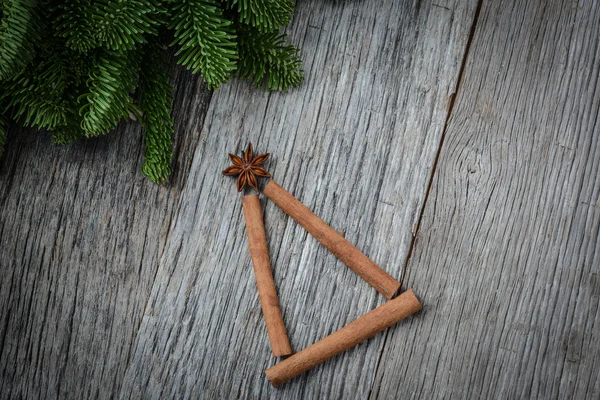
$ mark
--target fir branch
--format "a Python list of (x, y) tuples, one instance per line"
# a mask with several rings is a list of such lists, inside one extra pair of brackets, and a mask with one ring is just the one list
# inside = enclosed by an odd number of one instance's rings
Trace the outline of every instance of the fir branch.
[[(76, 117), (77, 103), (76, 92), (77, 85), (81, 84), (82, 78), (76, 75), (81, 72), (82, 56), (63, 51), (62, 43), (48, 42), (39, 56), (34, 60), (33, 64), (25, 69), (22, 73), (11, 79), (4, 82), (3, 89), (7, 98), (7, 106), (10, 113), (15, 120), (20, 120), (24, 126), (31, 126), (41, 129), (53, 130), (66, 125)], [(58, 138), (58, 142), (65, 143), (65, 139)]]
[(52, 10), (56, 15), (54, 22), (54, 28), (57, 36), (66, 39), (65, 45), (69, 48), (81, 52), (86, 52), (99, 46), (95, 36), (95, 30), (93, 17), (94, 11), (94, 7), (91, 0), (69, 0), (71, 1), (62, 2)]
[(231, 21), (225, 18), (217, 0), (180, 0), (172, 3), (170, 28), (174, 30), (175, 39), (171, 45), (178, 45), (179, 49), (175, 56), (179, 56), (178, 63), (189, 69), (194, 73), (200, 72), (210, 88), (215, 89), (228, 80), (235, 69), (237, 56), (235, 36)]
[(96, 0), (94, 4), (93, 18), (96, 31), (96, 37), (108, 50), (131, 50), (138, 44), (146, 43), (147, 39), (145, 35), (154, 35), (157, 33), (156, 28), (160, 21), (159, 13), (161, 12), (158, 6), (159, 2), (144, 0)]
[(133, 101), (130, 94), (134, 92), (137, 85), (137, 73), (139, 66), (139, 52), (135, 50), (122, 53), (107, 51), (101, 52), (95, 64), (95, 68), (91, 71), (88, 84), (89, 92), (82, 96), (81, 100), (84, 104), (79, 113), (83, 118), (81, 125), (87, 136), (98, 136), (114, 129), (121, 118), (127, 118), (133, 105)]
[[(168, 82), (167, 65), (157, 35), (158, 29), (169, 28), (174, 36), (171, 46), (175, 46), (178, 63), (199, 74), (212, 90), (230, 79), (235, 72), (258, 85), (263, 84), (270, 90), (286, 90), (299, 84), (302, 79), (301, 63), (296, 48), (285, 43), (284, 36), (277, 31), (292, 18), (294, 0), (57, 0), (0, 0), (0, 129), (3, 136), (7, 117), (22, 125), (50, 130), (55, 142), (65, 144), (82, 137), (104, 134), (113, 129), (122, 118), (135, 114), (145, 129), (145, 156), (142, 172), (155, 182), (166, 182), (171, 172), (173, 122), (170, 115), (173, 91)], [(131, 98), (140, 84), (138, 102)]]
[(293, 15), (294, 5), (291, 0), (227, 0), (227, 8), (234, 9), (239, 13), (239, 22), (253, 27), (262, 32), (275, 31), (289, 23)]
[(85, 137), (85, 132), (82, 128), (82, 116), (77, 112), (79, 104), (76, 96), (70, 97), (71, 102), (67, 110), (64, 123), (50, 130), (53, 141), (58, 144), (67, 145), (81, 138)]
[(0, 80), (5, 80), (25, 67), (35, 55), (35, 46), (40, 40), (40, 33), (43, 29), (43, 25), (37, 9), (37, 4), (36, 0), (3, 0), (0, 4), (1, 13), (0, 30)]
[(172, 135), (174, 131), (174, 123), (170, 115), (173, 98), (173, 88), (169, 82), (168, 66), (164, 50), (158, 45), (148, 46), (141, 65), (140, 76), (140, 109), (142, 113), (140, 121), (145, 131), (145, 141), (144, 161), (141, 172), (157, 183), (163, 183), (167, 181), (172, 171), (171, 163), (172, 155)]
[(158, 0), (98, 0), (94, 2), (90, 0), (71, 0), (58, 5), (54, 10), (56, 14), (56, 27), (57, 35), (67, 39), (67, 45), (72, 49), (85, 52), (101, 46), (109, 50), (131, 50), (138, 44), (147, 42), (146, 35), (155, 35), (159, 24), (164, 23), (162, 15), (164, 11)]
[(57, 101), (61, 100), (64, 107), (64, 118), (61, 124), (49, 128), (55, 143), (66, 145), (86, 135), (81, 127), (82, 119), (78, 112), (81, 105), (78, 94), (87, 92), (86, 82), (90, 72), (93, 58), (70, 50), (64, 46), (64, 41), (55, 41), (50, 43), (42, 54), (43, 60), (40, 64), (40, 71), (36, 74), (41, 90), (39, 95)]
[(47, 95), (49, 82), (45, 82), (45, 85), (41, 85), (35, 70), (29, 70), (14, 79), (6, 82), (5, 89), (9, 99), (8, 103), (8, 107), (12, 112), (12, 117), (16, 120), (20, 120), (24, 126), (33, 127), (40, 129), (51, 129), (64, 124), (66, 120), (67, 106), (63, 99), (49, 96)]
[(299, 49), (285, 43), (285, 35), (277, 32), (261, 32), (253, 28), (241, 27), (239, 38), (239, 51), (238, 72), (239, 76), (250, 80), (257, 85), (262, 85), (266, 78), (267, 90), (287, 90), (300, 84), (302, 80), (302, 63), (297, 54)]

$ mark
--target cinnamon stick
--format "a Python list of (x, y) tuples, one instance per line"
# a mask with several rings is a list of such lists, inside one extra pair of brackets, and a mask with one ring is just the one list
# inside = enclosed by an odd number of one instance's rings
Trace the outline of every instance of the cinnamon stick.
[(264, 318), (273, 355), (277, 357), (292, 354), (290, 343), (286, 331), (282, 316), (271, 269), (268, 251), (265, 231), (259, 196), (256, 194), (244, 196), (242, 200), (249, 246), (254, 268), (255, 275)]
[(339, 259), (384, 296), (388, 299), (392, 299), (400, 287), (400, 283), (387, 273), (327, 224), (294, 197), (275, 182), (271, 180), (263, 190), (264, 194), (305, 229)]
[(393, 300), (389, 301), (360, 317), (339, 330), (312, 345), (270, 368), (265, 371), (267, 377), (273, 386), (278, 386), (346, 350), (371, 337), (397, 322), (421, 310), (421, 305), (411, 288)]

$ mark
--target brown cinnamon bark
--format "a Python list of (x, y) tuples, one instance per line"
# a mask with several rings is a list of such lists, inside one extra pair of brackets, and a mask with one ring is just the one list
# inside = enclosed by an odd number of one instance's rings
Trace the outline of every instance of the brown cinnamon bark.
[(242, 199), (248, 237), (248, 241), (254, 269), (261, 304), (273, 355), (277, 357), (292, 354), (290, 343), (286, 331), (282, 316), (271, 269), (264, 225), (259, 196), (255, 194), (246, 196)]
[(305, 349), (295, 354), (265, 371), (267, 377), (273, 386), (278, 386), (294, 377), (299, 375), (315, 366), (371, 337), (397, 322), (421, 310), (421, 305), (411, 288), (393, 300), (389, 301), (360, 317), (336, 332), (328, 336)]
[(400, 287), (400, 283), (382, 269), (332, 228), (323, 221), (299, 201), (275, 182), (271, 180), (264, 189), (263, 193), (305, 229), (339, 259), (388, 299), (392, 299)]

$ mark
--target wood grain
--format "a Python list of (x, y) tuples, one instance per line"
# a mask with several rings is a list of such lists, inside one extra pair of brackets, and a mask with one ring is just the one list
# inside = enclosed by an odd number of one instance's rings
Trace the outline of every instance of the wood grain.
[(176, 173), (170, 186), (162, 187), (152, 183), (140, 173), (143, 149), (141, 130), (133, 124), (120, 128), (107, 136), (64, 147), (52, 144), (47, 134), (13, 129), (10, 133), (7, 151), (0, 162), (0, 318), (0, 398), (68, 398), (77, 399), (114, 398), (119, 391), (131, 349), (154, 278), (170, 224), (199, 136), (210, 95), (190, 74), (179, 72), (176, 79)]
[(406, 330), (395, 330), (389, 336), (371, 397), (386, 399), (402, 395), (407, 398), (599, 399), (600, 393), (600, 139), (600, 5), (594, 1), (484, 1), (445, 141), (414, 253), (409, 265), (407, 281), (419, 294), (425, 306), (419, 318), (413, 318)]
[[(274, 364), (262, 319), (245, 237), (241, 206), (234, 182), (221, 176), (220, 171), (228, 165), (227, 152), (239, 152), (251, 140), (257, 153), (269, 151), (274, 155), (266, 166), (276, 180), (335, 229), (346, 231), (346, 238), (396, 278), (400, 276), (433, 165), (475, 10), (475, 2), (451, 1), (441, 4), (381, 0), (374, 2), (300, 2), (290, 30), (292, 42), (302, 48), (306, 81), (301, 88), (286, 94), (251, 91), (249, 85), (239, 81), (227, 85), (214, 95), (202, 135), (159, 268), (121, 393), (121, 398), (306, 398), (365, 398), (371, 387), (383, 338), (378, 335), (276, 390), (270, 386), (262, 371)], [(293, 348), (304, 348), (382, 303), (384, 298), (320, 245), (269, 201), (264, 212), (274, 277)], [(398, 325), (398, 334), (409, 335), (404, 325)]]

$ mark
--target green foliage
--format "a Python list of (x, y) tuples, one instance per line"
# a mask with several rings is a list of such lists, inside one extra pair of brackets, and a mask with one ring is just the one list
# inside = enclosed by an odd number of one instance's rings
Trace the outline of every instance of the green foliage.
[(0, 3), (1, 14), (2, 18), (0, 22), (0, 81), (13, 75), (23, 68), (34, 56), (34, 46), (40, 39), (40, 33), (43, 29), (40, 18), (38, 14), (38, 8), (35, 0), (2, 0)]
[(35, 59), (33, 63), (29, 65), (18, 75), (11, 79), (4, 82), (5, 95), (8, 100), (7, 105), (12, 111), (12, 117), (20, 121), (25, 126), (32, 126), (41, 129), (52, 129), (65, 124), (69, 108), (69, 94), (64, 92), (70, 79), (69, 72), (68, 60), (61, 59), (59, 55), (53, 54), (47, 54), (46, 50), (41, 52), (44, 56)]
[(103, 134), (110, 130), (114, 129), (121, 118), (128, 118), (130, 111), (134, 110), (132, 95), (137, 86), (139, 62), (139, 51), (115, 52), (108, 50), (103, 50), (98, 56), (94, 66), (90, 73), (88, 84), (89, 92), (81, 96), (84, 103), (80, 110), (80, 114), (83, 118), (81, 125), (87, 136), (95, 136)]
[(210, 88), (217, 88), (228, 80), (235, 69), (237, 55), (235, 37), (231, 21), (225, 18), (218, 2), (209, 0), (205, 1), (181, 0), (174, 3), (171, 12), (173, 16), (169, 27), (174, 31), (175, 40), (172, 42), (180, 47), (175, 56), (180, 56), (178, 63), (183, 65), (194, 73), (200, 72)]
[(173, 89), (169, 82), (169, 78), (166, 67), (167, 61), (164, 50), (157, 45), (151, 45), (147, 50), (143, 58), (140, 77), (140, 98), (139, 102), (141, 113), (141, 122), (145, 132), (145, 155), (142, 172), (156, 183), (164, 183), (172, 172), (171, 162), (172, 154), (172, 136), (174, 123), (170, 115), (173, 97)]
[(72, 49), (84, 52), (97, 47), (103, 47), (109, 50), (132, 50), (136, 45), (147, 42), (148, 35), (156, 35), (158, 26), (163, 23), (161, 16), (164, 11), (159, 2), (140, 0), (97, 0), (93, 2), (89, 0), (71, 0), (57, 3), (53, 10), (55, 15), (57, 36), (67, 39), (66, 45)]
[(86, 52), (94, 48), (98, 47), (99, 43), (96, 40), (94, 26), (94, 20), (95, 8), (92, 4), (92, 0), (70, 0), (56, 4), (52, 11), (55, 16), (54, 19), (55, 28), (54, 36), (66, 39), (65, 46), (70, 49), (80, 52)]
[(261, 85), (266, 78), (268, 90), (287, 90), (300, 84), (302, 80), (301, 60), (297, 55), (298, 49), (285, 43), (285, 36), (275, 32), (260, 32), (247, 27), (240, 36), (239, 45), (240, 59), (238, 63), (238, 72), (241, 77), (248, 79), (257, 85)]
[(10, 97), (8, 104), (9, 108), (13, 109), (12, 117), (22, 121), (23, 126), (31, 126), (39, 128), (53, 129), (65, 123), (66, 119), (66, 106), (62, 99), (52, 99), (49, 94), (51, 86), (48, 82), (40, 82), (39, 76), (35, 74), (37, 70), (33, 69), (27, 71), (14, 80), (7, 82), (6, 90)]
[(282, 1), (268, 0), (228, 0), (227, 3), (228, 8), (235, 9), (239, 14), (239, 22), (257, 29), (262, 32), (271, 32), (278, 31), (279, 27), (287, 25), (289, 23), (294, 10), (294, 3), (289, 0)]
[[(294, 8), (293, 0), (0, 0), (0, 150), (4, 147), (6, 126), (9, 119), (19, 124), (49, 131), (56, 143), (65, 144), (81, 138), (102, 135), (114, 129), (120, 121), (135, 116), (144, 128), (145, 155), (142, 172), (155, 182), (166, 183), (171, 172), (173, 121), (170, 115), (173, 99), (173, 89), (169, 82), (169, 52), (177, 63), (201, 75), (210, 88), (216, 89), (236, 74), (270, 90), (287, 90), (298, 85), (302, 78), (301, 64), (296, 48), (285, 43), (285, 36), (278, 31), (291, 20)], [(170, 43), (172, 53), (160, 43)]]
[(94, 27), (96, 28), (95, 35), (99, 42), (106, 48), (110, 50), (129, 50), (134, 49), (137, 44), (146, 43), (148, 35), (156, 35), (157, 31), (157, 26), (160, 21), (158, 17), (160, 12), (159, 8), (151, 1), (141, 0), (96, 0), (94, 3), (92, 20), (95, 22)]

